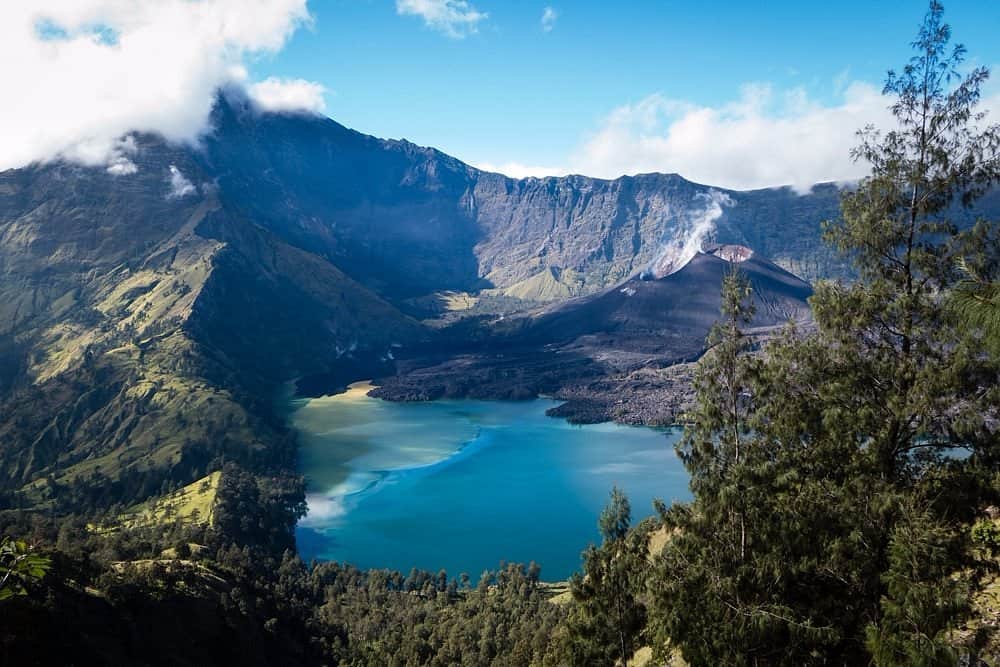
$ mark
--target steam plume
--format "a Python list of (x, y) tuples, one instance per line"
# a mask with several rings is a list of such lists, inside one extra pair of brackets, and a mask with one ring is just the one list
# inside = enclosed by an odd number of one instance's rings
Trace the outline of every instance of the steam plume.
[(716, 228), (716, 223), (723, 213), (723, 206), (733, 206), (734, 202), (727, 194), (714, 190), (708, 192), (696, 194), (693, 205), (676, 216), (676, 224), (671, 227), (669, 235), (662, 243), (659, 251), (642, 275), (644, 279), (665, 277), (685, 266), (702, 248), (705, 241)]

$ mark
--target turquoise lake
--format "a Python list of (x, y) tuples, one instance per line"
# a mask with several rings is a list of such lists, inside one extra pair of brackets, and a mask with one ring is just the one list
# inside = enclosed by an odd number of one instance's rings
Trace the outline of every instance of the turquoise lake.
[(390, 403), (364, 396), (369, 387), (356, 385), (346, 394), (296, 402), (291, 418), (300, 435), (300, 469), (307, 479), (309, 514), (300, 522), (297, 537), (302, 558), (347, 562), (362, 568), (447, 570), (450, 574), (469, 573), (475, 581), (484, 569), (496, 569), (501, 562), (538, 562), (545, 580), (562, 580), (580, 567), (580, 552), (590, 543), (599, 541), (597, 519), (616, 483), (631, 500), (634, 522), (653, 514), (652, 499), (688, 500), (687, 474), (672, 448), (680, 432), (609, 424), (578, 426), (544, 415), (557, 402), (541, 399), (524, 402), (450, 400), (421, 403)]

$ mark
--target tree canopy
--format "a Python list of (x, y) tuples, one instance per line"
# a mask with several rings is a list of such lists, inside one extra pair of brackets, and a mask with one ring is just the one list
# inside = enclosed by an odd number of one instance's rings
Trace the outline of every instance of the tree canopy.
[[(978, 105), (988, 71), (980, 66), (963, 73), (964, 47), (953, 45), (940, 2), (932, 2), (913, 44), (915, 55), (900, 71), (889, 71), (884, 91), (891, 99), (896, 128), (861, 130), (854, 157), (871, 165), (871, 175), (844, 192), (840, 219), (826, 223), (825, 238), (855, 264), (858, 281), (819, 283), (812, 300), (816, 331), (804, 333), (790, 329), (756, 353), (749, 353), (738, 321), (750, 288), (732, 276), (724, 286), (723, 323), (715, 330), (697, 380), (697, 405), (680, 452), (692, 477), (693, 503), (666, 511), (664, 520), (676, 532), (660, 556), (650, 584), (661, 647), (672, 641), (691, 664), (807, 664), (873, 661), (877, 664), (943, 664), (958, 659), (953, 631), (970, 614), (970, 599), (991, 563), (969, 541), (969, 528), (997, 498), (998, 358), (988, 353), (989, 319), (971, 328), (949, 295), (970, 294), (988, 310), (990, 289), (980, 281), (972, 291), (960, 267), (984, 266), (997, 257), (970, 239), (989, 236), (989, 225), (962, 234), (951, 220), (955, 212), (974, 203), (999, 177), (1000, 127), (988, 124)], [(975, 641), (960, 650), (975, 654)]]

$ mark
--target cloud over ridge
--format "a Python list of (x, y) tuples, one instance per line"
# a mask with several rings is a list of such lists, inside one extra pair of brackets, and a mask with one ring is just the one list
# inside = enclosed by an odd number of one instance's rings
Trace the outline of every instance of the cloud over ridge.
[(676, 172), (691, 180), (733, 189), (749, 189), (788, 185), (805, 192), (816, 182), (854, 180), (867, 174), (868, 166), (854, 162), (849, 154), (857, 130), (868, 124), (890, 127), (889, 102), (875, 86), (857, 81), (846, 87), (836, 103), (826, 106), (811, 99), (802, 88), (776, 93), (769, 84), (745, 85), (738, 100), (718, 107), (701, 106), (655, 93), (633, 104), (622, 105), (611, 112), (571, 159), (573, 168), (601, 177), (648, 172)]
[(169, 185), (168, 199), (181, 198), (196, 193), (197, 189), (194, 185), (175, 165), (171, 164), (169, 167), (169, 176), (167, 180)]
[(306, 111), (318, 114), (325, 111), (325, 101), (323, 95), (326, 88), (320, 84), (302, 79), (281, 79), (274, 77), (269, 77), (263, 81), (249, 85), (248, 92), (251, 98), (261, 109), (268, 111), (284, 112), (289, 111)]
[[(833, 82), (833, 102), (820, 103), (801, 88), (777, 90), (769, 83), (756, 83), (743, 86), (737, 99), (717, 106), (700, 105), (656, 92), (634, 103), (619, 105), (598, 122), (595, 130), (582, 138), (577, 148), (560, 163), (538, 166), (516, 161), (473, 161), (473, 165), (487, 171), (496, 171), (514, 178), (558, 176), (576, 174), (610, 179), (643, 173), (677, 173), (691, 181), (738, 191), (787, 185), (804, 194), (819, 182), (851, 182), (869, 174), (870, 165), (852, 160), (849, 150), (857, 144), (857, 131), (870, 124), (885, 131), (895, 127), (895, 120), (889, 110), (892, 100), (882, 94), (880, 88), (863, 81), (848, 82), (843, 74)], [(993, 122), (1000, 105), (1000, 94), (992, 88), (978, 106), (988, 114), (985, 122)]]
[[(280, 50), (294, 31), (311, 19), (303, 0), (40, 0), (5, 5), (0, 26), (0, 59), (8, 65), (0, 69), (0, 86), (6, 92), (0, 110), (0, 169), (20, 167), (35, 162), (63, 158), (89, 165), (106, 165), (111, 174), (127, 175), (136, 169), (129, 159), (136, 146), (121, 138), (132, 132), (155, 132), (174, 142), (193, 142), (205, 130), (218, 88), (247, 78), (244, 60)], [(269, 82), (256, 100), (264, 108), (300, 102), (315, 111), (318, 93), (299, 82)]]
[(658, 93), (615, 107), (599, 121), (593, 131), (581, 137), (579, 145), (558, 164), (539, 166), (517, 161), (473, 161), (474, 166), (516, 178), (556, 176), (575, 174), (611, 179), (643, 173), (677, 173), (690, 180), (727, 189), (744, 190), (788, 185), (800, 192), (807, 192), (816, 183), (828, 181), (844, 182), (859, 179), (868, 173), (868, 165), (852, 161), (849, 149), (856, 144), (856, 131), (869, 124), (886, 129), (893, 126), (889, 100), (876, 86), (863, 82), (848, 83), (842, 80), (834, 83), (834, 101), (821, 104), (800, 88), (777, 90), (767, 82), (743, 85), (737, 99), (717, 106), (702, 105)]

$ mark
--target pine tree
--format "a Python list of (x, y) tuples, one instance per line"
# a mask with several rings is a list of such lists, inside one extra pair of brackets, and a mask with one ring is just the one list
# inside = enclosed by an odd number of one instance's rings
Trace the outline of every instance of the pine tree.
[(867, 644), (875, 664), (896, 667), (930, 667), (955, 665), (958, 661), (957, 651), (951, 644), (950, 633), (956, 620), (969, 613), (969, 583), (967, 578), (954, 576), (955, 564), (963, 561), (963, 555), (954, 551), (962, 545), (955, 537), (953, 528), (933, 516), (931, 512), (906, 505), (889, 538), (889, 566), (883, 577), (886, 593), (882, 601), (883, 618), (867, 627)]
[(865, 432), (876, 436), (870, 450), (886, 480), (894, 480), (907, 474), (906, 460), (914, 451), (966, 446), (965, 438), (949, 438), (939, 418), (978, 389), (966, 381), (975, 354), (942, 353), (965, 338), (959, 323), (949, 316), (940, 295), (956, 283), (957, 228), (948, 219), (955, 205), (971, 205), (1000, 175), (1000, 126), (976, 130), (984, 114), (975, 110), (988, 70), (978, 67), (961, 79), (957, 72), (966, 52), (962, 45), (949, 49), (950, 29), (943, 21), (943, 7), (934, 1), (913, 45), (917, 53), (899, 75), (890, 71), (884, 93), (897, 99), (892, 109), (899, 128), (883, 134), (870, 126), (860, 133), (861, 143), (852, 154), (872, 165), (872, 174), (842, 198), (843, 221), (828, 225), (827, 238), (845, 253), (853, 257), (862, 279), (849, 286), (822, 284), (812, 302), (818, 322), (829, 343), (844, 349), (843, 362), (856, 365), (873, 380), (855, 402), (865, 406)]
[(917, 54), (899, 74), (890, 72), (885, 89), (899, 126), (889, 133), (865, 128), (854, 156), (871, 164), (872, 172), (842, 197), (842, 219), (826, 225), (826, 237), (855, 264), (858, 280), (850, 284), (820, 283), (812, 300), (817, 332), (807, 335), (791, 330), (767, 346), (761, 362), (746, 360), (739, 374), (740, 335), (730, 327), (703, 362), (697, 385), (698, 407), (685, 437), (684, 458), (692, 477), (693, 504), (673, 507), (664, 518), (675, 529), (652, 578), (653, 620), (661, 648), (670, 640), (691, 664), (938, 663), (956, 658), (949, 631), (967, 616), (978, 565), (965, 530), (986, 503), (997, 501), (991, 483), (1000, 463), (1000, 437), (990, 419), (1000, 413), (999, 368), (982, 350), (982, 332), (970, 330), (947, 298), (961, 278), (958, 268), (970, 241), (950, 220), (958, 208), (972, 204), (999, 176), (1000, 127), (978, 128), (985, 118), (976, 108), (988, 73), (983, 67), (959, 76), (965, 49), (952, 46), (940, 3), (933, 1), (913, 45)]
[(981, 222), (965, 235), (963, 250), (958, 259), (958, 267), (961, 279), (951, 293), (950, 303), (959, 320), (973, 333), (981, 333), (983, 345), (993, 356), (1000, 356), (1000, 237), (997, 229)]
[(811, 540), (802, 545), (800, 537), (816, 537), (818, 527), (832, 524), (816, 512), (801, 513), (801, 504), (787, 502), (798, 487), (794, 457), (779, 459), (772, 440), (762, 436), (757, 395), (764, 363), (753, 352), (753, 341), (743, 330), (753, 317), (752, 286), (736, 266), (722, 283), (722, 319), (709, 334), (709, 350), (700, 362), (695, 381), (698, 399), (678, 451), (688, 470), (695, 499), (691, 505), (675, 505), (662, 516), (672, 535), (657, 560), (650, 582), (652, 632), (659, 657), (664, 660), (673, 646), (679, 647), (685, 659), (692, 665), (734, 664), (804, 664), (839, 638), (834, 630), (817, 622), (810, 613), (824, 606), (809, 593), (810, 585), (795, 559), (816, 546)]
[(645, 573), (647, 541), (642, 533), (631, 531), (631, 507), (627, 498), (616, 486), (612, 491), (609, 503), (600, 516), (599, 523), (602, 540), (600, 548), (592, 545), (583, 553), (583, 573), (575, 573), (570, 580), (570, 588), (575, 604), (567, 623), (568, 635), (562, 658), (571, 664), (612, 665), (618, 662), (625, 667), (637, 647), (637, 640), (646, 620), (646, 610), (638, 595), (642, 590)]
[[(986, 117), (976, 108), (989, 71), (982, 67), (960, 76), (965, 48), (949, 45), (951, 35), (940, 3), (933, 1), (913, 45), (917, 53), (899, 74), (890, 72), (884, 92), (897, 100), (891, 108), (899, 126), (886, 134), (867, 127), (854, 156), (871, 164), (873, 174), (843, 198), (843, 220), (828, 227), (828, 238), (855, 259), (862, 279), (849, 286), (824, 284), (812, 301), (830, 366), (821, 401), (824, 424), (838, 418), (851, 430), (838, 435), (853, 444), (850, 454), (865, 485), (857, 499), (868, 509), (854, 522), (868, 527), (868, 537), (854, 545), (870, 564), (857, 590), (871, 650), (877, 662), (896, 664), (911, 662), (917, 654), (947, 660), (946, 629), (959, 622), (969, 606), (956, 600), (958, 582), (973, 564), (961, 525), (971, 521), (990, 493), (988, 478), (995, 472), (998, 438), (988, 419), (998, 408), (997, 366), (983, 354), (981, 340), (954, 312), (945, 296), (961, 286), (957, 270), (967, 240), (950, 220), (957, 207), (970, 206), (1000, 175), (1000, 126), (977, 127)], [(921, 568), (910, 567), (900, 554), (905, 548)], [(932, 597), (918, 602), (907, 590), (919, 590)], [(960, 449), (970, 457), (956, 461), (949, 453)], [(925, 564), (934, 562), (934, 584)]]
[[(691, 475), (691, 488), (695, 494), (720, 496), (719, 482), (731, 480), (745, 468), (749, 459), (751, 406), (749, 394), (749, 383), (756, 362), (747, 355), (751, 342), (741, 329), (752, 321), (755, 310), (750, 282), (734, 264), (723, 280), (721, 313), (724, 318), (711, 329), (707, 342), (709, 350), (699, 367), (694, 381), (699, 401), (694, 413), (688, 417), (692, 422), (679, 446), (679, 452)], [(736, 535), (733, 540), (740, 558), (745, 559), (747, 537), (742, 494), (737, 491), (725, 521)]]

